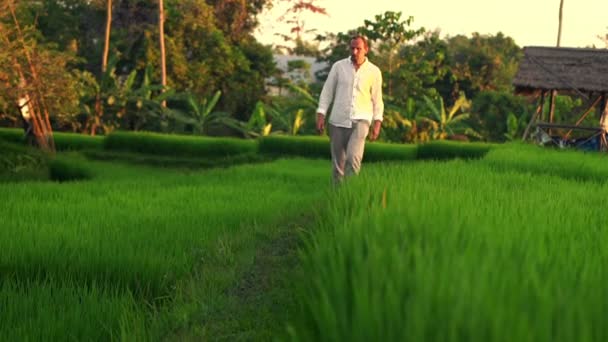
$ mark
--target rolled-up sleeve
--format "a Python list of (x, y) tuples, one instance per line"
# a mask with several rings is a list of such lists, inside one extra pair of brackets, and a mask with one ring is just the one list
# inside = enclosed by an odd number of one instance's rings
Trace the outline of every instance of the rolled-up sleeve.
[(373, 106), (373, 121), (383, 121), (383, 116), (384, 106), (382, 94), (382, 75), (379, 69), (372, 85), (371, 93), (371, 97)]
[(331, 68), (326, 81), (324, 84), (322, 91), (320, 95), (318, 107), (317, 112), (321, 114), (326, 115), (329, 108), (333, 99), (336, 87), (337, 81), (337, 71), (336, 69), (337, 67), (335, 63)]

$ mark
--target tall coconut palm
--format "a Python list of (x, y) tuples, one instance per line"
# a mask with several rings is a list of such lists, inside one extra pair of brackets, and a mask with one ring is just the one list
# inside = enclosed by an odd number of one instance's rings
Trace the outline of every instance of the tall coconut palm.
[[(106, 73), (107, 69), (109, 55), (110, 41), (111, 32), (112, 12), (112, 8), (113, 4), (112, 0), (107, 0), (106, 5), (106, 23), (104, 45), (104, 50), (102, 58), (102, 67), (101, 65), (102, 76)], [(103, 115), (103, 106), (100, 91), (98, 91), (96, 96), (95, 109), (95, 117), (90, 127), (90, 134), (95, 135), (98, 126), (100, 122)]]
[(560, 0), (559, 15), (558, 23), (559, 21), (558, 27), (558, 31), (557, 42), (556, 46), (560, 48), (561, 42), (562, 25), (563, 19), (563, 8), (564, 0)]
[(102, 73), (106, 72), (108, 61), (110, 41), (111, 28), (112, 16), (112, 4), (113, 6), (112, 0), (107, 0), (106, 6), (107, 4), (106, 26), (105, 30), (104, 51), (102, 61)]
[[(561, 43), (561, 38), (563, 18), (563, 8), (564, 0), (560, 0), (559, 14), (558, 21), (558, 33), (556, 47), (560, 47)], [(551, 92), (550, 103), (549, 122), (553, 123), (555, 107), (555, 102), (557, 94), (557, 90), (552, 90)], [(549, 128), (549, 132), (550, 136), (552, 134), (552, 130), (550, 129)]]
[[(164, 12), (164, 5), (163, 0), (159, 0), (159, 36), (160, 42), (161, 64), (161, 81), (163, 88), (162, 92), (164, 92), (167, 84), (166, 79), (166, 65), (164, 35), (164, 19), (165, 21)], [(166, 107), (166, 101), (162, 101), (162, 107)]]

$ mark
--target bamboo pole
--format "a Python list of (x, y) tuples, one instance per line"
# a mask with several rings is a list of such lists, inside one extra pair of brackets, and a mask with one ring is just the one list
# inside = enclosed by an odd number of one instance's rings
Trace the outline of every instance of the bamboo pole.
[(601, 96), (600, 115), (600, 125), (601, 129), (600, 142), (600, 151), (606, 151), (608, 147), (608, 143), (606, 140), (606, 134), (608, 130), (608, 103), (606, 97), (605, 91)]
[(541, 94), (539, 102), (539, 105), (538, 105), (535, 113), (530, 120), (524, 132), (522, 139), (524, 141), (526, 140), (530, 129), (533, 123), (536, 119), (542, 112), (544, 107), (545, 91), (546, 90), (541, 90)]
[[(578, 126), (585, 118), (595, 107), (601, 99), (601, 96), (598, 96), (594, 102), (591, 105), (582, 115), (576, 123), (575, 126)], [(572, 131), (572, 129), (570, 129), (566, 134), (564, 137), (564, 139), (568, 139)]]
[[(556, 90), (552, 90), (550, 96), (550, 100), (549, 119), (549, 123), (553, 123), (554, 120), (555, 104), (557, 93), (557, 91)], [(551, 137), (552, 134), (552, 130), (550, 129), (549, 128), (548, 132)]]

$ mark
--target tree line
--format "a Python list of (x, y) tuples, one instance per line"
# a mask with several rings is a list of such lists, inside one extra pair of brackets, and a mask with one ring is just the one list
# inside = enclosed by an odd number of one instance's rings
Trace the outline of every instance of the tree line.
[[(116, 129), (211, 134), (271, 134), (273, 130), (293, 133), (312, 133), (311, 122), (305, 119), (314, 109), (314, 101), (321, 84), (290, 84), (290, 96), (273, 96), (268, 93), (268, 79), (281, 79), (273, 57), (277, 48), (263, 45), (253, 37), (260, 12), (280, 2), (288, 3), (287, 21), (295, 26), (283, 37), (292, 45), (283, 51), (314, 56), (328, 65), (348, 54), (348, 38), (355, 32), (367, 34), (372, 45), (370, 56), (384, 71), (387, 118), (384, 139), (394, 141), (421, 141), (458, 134), (485, 140), (503, 140), (515, 134), (527, 112), (525, 101), (512, 95), (511, 82), (521, 57), (521, 50), (511, 38), (502, 34), (440, 37), (440, 32), (414, 26), (413, 17), (404, 18), (400, 12), (384, 12), (346, 32), (319, 35), (313, 40), (304, 40), (301, 18), (303, 11), (312, 15), (327, 13), (313, 1), (285, 0), (162, 0), (157, 2), (138, 0), (78, 0), (44, 1), (0, 0), (0, 124), (4, 126), (20, 125), (24, 107), (38, 120), (38, 130), (66, 130), (91, 134), (104, 134)], [(323, 82), (327, 69), (317, 75)]]

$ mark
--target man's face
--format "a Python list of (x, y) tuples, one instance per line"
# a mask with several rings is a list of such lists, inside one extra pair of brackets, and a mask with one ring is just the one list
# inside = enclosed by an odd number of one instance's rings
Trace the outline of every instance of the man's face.
[(350, 48), (351, 50), (351, 59), (358, 64), (360, 64), (364, 62), (368, 49), (365, 45), (364, 41), (359, 38), (358, 38), (351, 40)]

